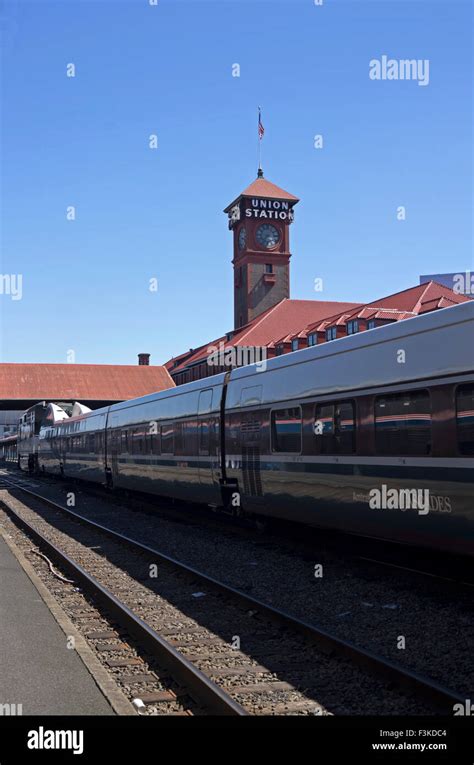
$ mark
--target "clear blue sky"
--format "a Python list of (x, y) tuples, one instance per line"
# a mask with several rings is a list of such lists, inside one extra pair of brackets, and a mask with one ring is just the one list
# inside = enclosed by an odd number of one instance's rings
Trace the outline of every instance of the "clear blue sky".
[[(159, 0), (155, 8), (146, 0), (63, 0), (59, 2), (7, 0), (0, 24), (4, 44), (2, 93), (2, 274), (23, 274), (22, 300), (2, 294), (2, 362), (65, 362), (68, 349), (75, 350), (77, 363), (135, 363), (138, 351), (150, 352), (154, 364), (218, 336), (233, 327), (231, 237), (223, 210), (256, 176), (257, 105), (263, 109), (262, 163), (266, 177), (300, 198), (292, 230), (291, 293), (292, 298), (365, 301), (417, 284), (419, 275), (472, 268), (472, 102), (472, 3), (440, 0), (325, 1), (321, 8), (311, 0)], [(385, 54), (394, 58), (430, 59), (430, 82), (425, 88), (412, 81), (371, 81), (368, 62)], [(323, 134), (324, 149), (313, 148), (314, 134)], [(76, 221), (66, 221), (67, 206), (76, 206)], [(324, 279), (324, 292), (314, 293), (314, 278)], [(66, 64), (75, 63), (76, 78), (66, 78)], [(158, 135), (158, 150), (149, 150), (148, 136)], [(397, 221), (396, 209), (406, 206), (406, 221)], [(158, 278), (158, 292), (149, 292), (149, 278)], [(241, 65), (240, 77), (231, 76), (234, 63)]]

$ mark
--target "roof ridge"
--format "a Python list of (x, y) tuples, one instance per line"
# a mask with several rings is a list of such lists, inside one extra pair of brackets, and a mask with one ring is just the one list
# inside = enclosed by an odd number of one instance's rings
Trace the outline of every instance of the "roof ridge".
[(419, 298), (414, 308), (415, 311), (420, 309), (423, 302), (423, 299), (426, 294), (434, 282), (431, 279), (428, 283), (427, 281), (426, 287), (423, 291), (421, 296)]
[[(427, 284), (428, 286), (435, 285), (441, 288), (445, 291), (459, 297), (466, 297), (465, 293), (459, 292), (455, 292), (455, 290), (448, 286), (434, 280), (430, 280)], [(442, 297), (448, 297), (452, 299), (450, 295), (443, 294)], [(420, 299), (423, 303), (423, 295), (425, 294), (426, 290), (425, 291)], [(435, 298), (429, 298), (432, 299), (437, 299)]]
[(407, 293), (421, 288), (424, 285), (414, 285), (413, 287), (409, 287), (398, 291), (394, 293), (389, 294), (365, 304), (366, 305), (371, 307), (375, 303), (382, 300), (387, 300), (387, 299), (403, 293)]

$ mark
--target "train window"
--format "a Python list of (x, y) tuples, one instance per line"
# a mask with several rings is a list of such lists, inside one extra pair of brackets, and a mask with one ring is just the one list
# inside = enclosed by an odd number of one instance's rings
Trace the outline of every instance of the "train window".
[(375, 425), (376, 447), (377, 454), (384, 455), (390, 454), (405, 455), (428, 455), (431, 451), (431, 405), (429, 392), (425, 390), (419, 391), (408, 391), (391, 395), (377, 397), (375, 401)]
[(134, 429), (132, 432), (132, 453), (136, 454), (140, 454), (142, 450), (142, 444), (141, 433), (139, 429)]
[(151, 454), (156, 455), (161, 455), (161, 444), (160, 435), (159, 431), (155, 433), (154, 430), (149, 434), (150, 443), (151, 447)]
[(174, 434), (173, 423), (169, 423), (161, 426), (161, 454), (174, 454)]
[(184, 454), (185, 450), (185, 422), (175, 422), (175, 454)]
[(355, 431), (354, 402), (346, 401), (317, 405), (315, 412), (314, 433), (319, 454), (347, 454), (355, 452)]
[(301, 407), (294, 407), (278, 410), (273, 410), (271, 414), (272, 450), (275, 452), (301, 452), (301, 434), (302, 430), (301, 411)]
[(122, 430), (120, 433), (120, 442), (119, 440), (120, 445), (119, 450), (120, 448), (120, 453), (128, 453), (129, 450), (128, 445), (128, 434), (126, 430)]
[(200, 418), (198, 426), (199, 430), (199, 456), (205, 456), (209, 455), (210, 451), (210, 441), (209, 422), (208, 418)]
[(459, 386), (456, 391), (456, 415), (458, 446), (461, 454), (474, 455), (474, 384)]
[(213, 393), (212, 389), (207, 389), (200, 392), (199, 396), (198, 407), (198, 415), (210, 413), (212, 406)]
[(210, 413), (212, 406), (212, 401), (213, 393), (212, 389), (207, 389), (199, 393), (198, 412), (199, 417), (198, 422), (198, 447), (200, 456), (206, 456), (210, 454)]
[(132, 449), (132, 453), (137, 454), (141, 454), (145, 453), (145, 432), (142, 426), (138, 428), (135, 428), (132, 432), (132, 442), (133, 440)]

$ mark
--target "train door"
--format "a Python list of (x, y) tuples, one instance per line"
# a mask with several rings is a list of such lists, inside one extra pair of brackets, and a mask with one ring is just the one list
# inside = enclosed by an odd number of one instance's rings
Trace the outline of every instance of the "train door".
[[(265, 504), (264, 493), (262, 483), (261, 466), (262, 412), (256, 406), (261, 405), (262, 397), (262, 385), (243, 388), (241, 395), (240, 433), (241, 449), (241, 468), (242, 472), (240, 485), (243, 489), (245, 507), (257, 508)], [(254, 407), (249, 409), (246, 407)]]
[(207, 389), (200, 392), (198, 406), (198, 433), (199, 481), (201, 485), (213, 486), (214, 482), (214, 473), (215, 451), (216, 445), (213, 431), (215, 417), (211, 414), (213, 397), (213, 393), (212, 389)]

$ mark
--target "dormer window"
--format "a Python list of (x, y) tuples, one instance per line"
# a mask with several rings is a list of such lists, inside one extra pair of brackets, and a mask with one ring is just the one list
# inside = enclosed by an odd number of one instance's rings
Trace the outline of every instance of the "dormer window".
[(308, 346), (313, 346), (317, 344), (317, 338), (316, 333), (312, 333), (308, 335)]
[(370, 319), (367, 323), (367, 329), (372, 329), (376, 328), (376, 320), (374, 319)]
[(357, 320), (352, 320), (348, 322), (347, 323), (347, 334), (350, 335), (359, 332), (359, 321)]
[(337, 328), (338, 327), (334, 326), (327, 329), (326, 330), (326, 340), (329, 341), (336, 339), (337, 335)]
[(291, 350), (293, 351), (297, 351), (299, 346), (299, 342), (297, 338), (291, 341)]

